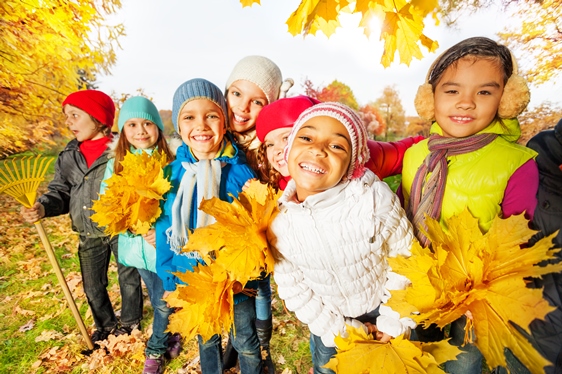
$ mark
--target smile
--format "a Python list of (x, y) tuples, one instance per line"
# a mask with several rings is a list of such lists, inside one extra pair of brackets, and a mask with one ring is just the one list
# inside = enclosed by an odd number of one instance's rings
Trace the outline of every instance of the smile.
[(474, 119), (472, 117), (456, 116), (452, 116), (451, 118), (452, 120), (461, 122), (462, 121), (470, 121)]
[(207, 141), (213, 138), (213, 136), (207, 135), (198, 135), (191, 137), (196, 141)]
[(238, 115), (234, 113), (233, 114), (234, 118), (237, 122), (241, 122), (243, 123), (249, 121), (249, 118), (245, 118)]
[(326, 172), (326, 170), (319, 168), (315, 166), (304, 163), (300, 163), (299, 166), (303, 169), (310, 172), (317, 174), (325, 174)]

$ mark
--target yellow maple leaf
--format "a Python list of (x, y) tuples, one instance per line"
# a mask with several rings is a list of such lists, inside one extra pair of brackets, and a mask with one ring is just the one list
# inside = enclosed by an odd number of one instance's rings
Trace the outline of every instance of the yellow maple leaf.
[(146, 234), (161, 213), (159, 205), (165, 193), (171, 188), (171, 184), (164, 176), (163, 168), (167, 162), (165, 154), (154, 151), (151, 156), (145, 152), (135, 154), (128, 152), (122, 161), (123, 171), (119, 174), (114, 174), (106, 181), (107, 189), (100, 199), (93, 202), (92, 209), (96, 212), (91, 217), (93, 221), (105, 228), (105, 233), (113, 236), (131, 230), (138, 234)]
[(243, 7), (250, 7), (254, 4), (256, 4), (261, 5), (260, 0), (240, 0), (240, 4), (241, 3)]
[(524, 278), (562, 271), (562, 264), (536, 265), (543, 261), (553, 259), (557, 250), (550, 249), (552, 239), (556, 234), (544, 238), (530, 248), (521, 248), (536, 231), (528, 229), (528, 221), (521, 215), (503, 219), (496, 217), (487, 233), (482, 235), (477, 220), (466, 210), (446, 221), (447, 231), (443, 230), (438, 221), (426, 217), (427, 235), (432, 244), (432, 249), (423, 248), (415, 241), (412, 250), (412, 255), (409, 259), (393, 258), (387, 260), (394, 271), (409, 278), (412, 283), (406, 290), (392, 293), (388, 305), (401, 314), (406, 314), (416, 311), (420, 315), (411, 315), (417, 322), (426, 325), (434, 323), (442, 328), (470, 311), (473, 317), (471, 321), (476, 339), (475, 343), (482, 353), (490, 367), (505, 366), (504, 347), (508, 347), (532, 372), (541, 372), (548, 363), (513, 325), (517, 325), (529, 332), (529, 323), (535, 319), (544, 319), (545, 315), (554, 309), (542, 296), (542, 289), (527, 289)]
[(258, 278), (263, 272), (268, 273), (273, 270), (274, 261), (266, 239), (266, 230), (278, 210), (276, 201), (278, 197), (271, 188), (257, 181), (252, 181), (248, 189), (240, 193), (238, 198), (229, 203), (216, 198), (201, 201), (199, 209), (215, 217), (216, 222), (211, 225), (194, 230), (182, 251), (198, 251), (207, 263), (214, 263), (227, 271), (232, 279), (244, 284), (250, 280)]
[(338, 353), (324, 366), (338, 373), (354, 374), (373, 373), (403, 374), (422, 373), (445, 373), (438, 367), (441, 363), (455, 358), (461, 351), (456, 347), (451, 345), (446, 341), (431, 343), (425, 343), (410, 341), (400, 336), (393, 339), (388, 343), (382, 343), (373, 339), (372, 335), (368, 335), (363, 329), (348, 326), (346, 328), (349, 337), (344, 338), (340, 336), (335, 338)]
[(178, 312), (171, 314), (168, 329), (173, 332), (178, 332), (188, 340), (199, 334), (206, 341), (215, 334), (220, 334), (224, 331), (230, 331), (233, 321), (233, 294), (232, 287), (234, 282), (223, 269), (212, 264), (208, 266), (198, 264), (193, 272), (179, 273), (174, 273), (186, 285), (178, 285), (176, 290), (165, 299), (172, 308), (181, 308)]

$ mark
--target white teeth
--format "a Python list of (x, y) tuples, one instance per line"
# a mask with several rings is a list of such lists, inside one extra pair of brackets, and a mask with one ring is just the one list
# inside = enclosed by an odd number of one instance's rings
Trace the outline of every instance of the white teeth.
[(203, 141), (208, 140), (212, 138), (211, 136), (201, 135), (196, 135), (198, 136), (194, 136), (193, 138), (198, 141)]
[(460, 121), (468, 121), (472, 119), (471, 117), (451, 117), (455, 120)]
[(313, 167), (303, 163), (303, 164), (300, 165), (302, 168), (308, 171), (313, 172), (319, 174), (324, 174), (325, 172), (325, 170)]
[(241, 122), (245, 122), (249, 121), (249, 117), (248, 119), (237, 115), (238, 114), (234, 114), (234, 117), (236, 121)]

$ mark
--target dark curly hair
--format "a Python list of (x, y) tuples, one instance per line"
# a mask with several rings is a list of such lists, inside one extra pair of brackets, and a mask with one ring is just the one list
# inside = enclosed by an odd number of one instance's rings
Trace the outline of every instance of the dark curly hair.
[(267, 158), (266, 144), (262, 143), (259, 147), (257, 152), (258, 168), (256, 171), (261, 182), (269, 184), (272, 187), (277, 191), (279, 190), (279, 182), (282, 178), (282, 176), (277, 170), (272, 167)]

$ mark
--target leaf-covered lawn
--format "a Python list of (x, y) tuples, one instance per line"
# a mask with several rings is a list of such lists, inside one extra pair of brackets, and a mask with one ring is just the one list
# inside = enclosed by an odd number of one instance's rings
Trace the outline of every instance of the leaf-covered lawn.
[[(87, 348), (66, 301), (34, 226), (23, 222), (19, 214), (20, 206), (14, 199), (4, 194), (0, 194), (0, 319), (0, 373), (141, 373), (144, 361), (144, 348), (151, 327), (152, 311), (146, 290), (143, 325), (143, 330), (128, 337), (110, 338), (106, 345), (107, 351), (101, 348), (88, 357), (80, 352)], [(274, 335), (272, 341), (272, 354), (278, 373), (306, 373), (311, 365), (308, 343), (308, 329), (297, 321), (295, 317), (284, 310), (282, 302), (276, 296), (273, 301), (274, 325)], [(68, 215), (42, 220), (70, 289), (74, 296), (87, 328), (92, 332), (94, 325), (82, 287), (77, 251), (77, 235), (72, 232)], [(168, 364), (166, 373), (199, 373), (199, 358), (195, 339), (184, 342), (184, 349), (179, 357)], [(119, 288), (116, 279), (116, 264), (112, 262), (109, 270), (110, 280), (109, 293), (116, 311), (120, 310)]]

